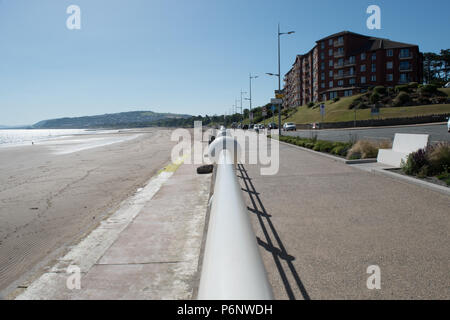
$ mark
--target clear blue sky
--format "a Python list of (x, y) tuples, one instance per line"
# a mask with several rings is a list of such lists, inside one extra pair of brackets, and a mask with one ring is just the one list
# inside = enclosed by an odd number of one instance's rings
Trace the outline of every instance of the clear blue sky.
[[(314, 0), (279, 1), (273, 0), (130, 0), (126, 1), (102, 0), (0, 0), (0, 125), (31, 124), (44, 119), (68, 116), (80, 116), (136, 110), (210, 115), (228, 112), (241, 90), (248, 91), (248, 72), (261, 76), (253, 84), (254, 106), (267, 104), (277, 86), (277, 78), (265, 76), (265, 72), (277, 73), (277, 49), (276, 28), (279, 21), (283, 31), (295, 30), (296, 34), (282, 37), (282, 75), (288, 71), (296, 55), (310, 50), (318, 39), (343, 30), (387, 38), (398, 41), (419, 44), (421, 51), (436, 51), (450, 47), (450, 0), (417, 1), (413, 0), (378, 1), (350, 0), (336, 1)], [(368, 30), (366, 26), (366, 8), (371, 4), (380, 5), (382, 12), (382, 30)], [(81, 30), (67, 30), (66, 25), (66, 9), (71, 3), (81, 7)]]

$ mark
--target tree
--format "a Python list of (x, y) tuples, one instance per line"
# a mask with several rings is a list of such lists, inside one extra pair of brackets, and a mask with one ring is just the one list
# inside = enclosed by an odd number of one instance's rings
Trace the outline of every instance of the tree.
[(424, 53), (424, 59), (423, 63), (424, 73), (423, 71), (425, 83), (434, 83), (441, 84), (450, 81), (450, 49), (442, 49), (439, 54), (431, 52)]

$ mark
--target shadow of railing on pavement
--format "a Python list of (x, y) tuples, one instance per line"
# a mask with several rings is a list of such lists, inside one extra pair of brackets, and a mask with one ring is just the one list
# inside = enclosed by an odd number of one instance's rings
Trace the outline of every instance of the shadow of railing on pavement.
[[(271, 215), (267, 213), (265, 208), (245, 168), (241, 163), (238, 166), (239, 173), (238, 178), (242, 179), (246, 187), (241, 189), (248, 194), (252, 204), (252, 207), (248, 207), (249, 211), (257, 215), (258, 220), (265, 237), (265, 241), (257, 237), (257, 241), (259, 245), (272, 254), (276, 266), (281, 277), (287, 294), (290, 300), (295, 300), (296, 298), (293, 289), (293, 285), (297, 285), (297, 286), (305, 300), (311, 300), (297, 272), (293, 263), (296, 258), (288, 254), (280, 237), (271, 220)], [(281, 262), (282, 260), (286, 262), (294, 280), (295, 278), (295, 284), (290, 283), (285, 270)], [(272, 237), (274, 238), (278, 247), (275, 247), (272, 240)], [(269, 229), (272, 235), (269, 234)]]

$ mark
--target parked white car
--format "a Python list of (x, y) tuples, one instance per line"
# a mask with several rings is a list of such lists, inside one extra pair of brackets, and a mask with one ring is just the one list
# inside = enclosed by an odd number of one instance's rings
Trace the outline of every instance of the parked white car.
[(286, 131), (296, 131), (296, 125), (297, 124), (290, 122), (283, 124), (283, 130)]
[(450, 116), (447, 124), (448, 131), (450, 134)]

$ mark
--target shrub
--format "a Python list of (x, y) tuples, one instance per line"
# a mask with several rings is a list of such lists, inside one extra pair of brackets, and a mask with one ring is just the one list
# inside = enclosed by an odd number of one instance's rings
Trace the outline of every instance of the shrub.
[(426, 154), (426, 150), (424, 149), (419, 149), (419, 150), (408, 155), (407, 160), (402, 165), (402, 169), (406, 174), (411, 175), (415, 175), (419, 173), (423, 166), (429, 166), (429, 162)]
[(446, 171), (450, 170), (450, 143), (439, 143), (433, 147), (427, 149), (429, 165), (430, 165), (430, 174), (439, 174)]
[(420, 89), (420, 93), (424, 93), (433, 94), (437, 92), (438, 86), (437, 86), (433, 84), (429, 84), (422, 86)]
[(335, 102), (339, 101), (341, 99), (338, 97), (336, 97), (332, 100)]
[(396, 107), (401, 106), (405, 104), (411, 100), (411, 98), (409, 94), (405, 92), (400, 92), (395, 99), (394, 98), (393, 105)]
[(376, 158), (378, 154), (378, 150), (381, 149), (390, 148), (391, 143), (387, 141), (377, 141), (359, 140), (354, 144), (348, 152), (347, 157), (349, 159), (354, 159), (351, 157), (359, 155), (363, 159), (372, 158)]
[(407, 85), (399, 85), (395, 87), (395, 90), (397, 93), (402, 92), (409, 92), (409, 86)]
[(371, 107), (369, 106), (365, 103), (363, 102), (361, 102), (357, 105), (357, 109), (367, 109)]
[(327, 141), (320, 141), (320, 140), (316, 142), (314, 147), (313, 150), (323, 152), (330, 152), (333, 148), (333, 142)]
[(387, 93), (388, 95), (392, 95), (394, 93), (394, 89), (390, 87), (387, 88)]
[(374, 89), (374, 93), (376, 93), (380, 95), (382, 95), (386, 93), (386, 88), (383, 86), (376, 86)]
[(351, 144), (345, 143), (337, 143), (339, 144), (334, 144), (334, 146), (332, 150), (329, 152), (335, 155), (346, 157), (347, 153), (351, 146)]
[(418, 85), (420, 85), (416, 82), (412, 82), (408, 84), (409, 88), (413, 88), (414, 89), (418, 88)]
[(308, 108), (311, 108), (315, 105), (314, 102), (310, 102), (307, 104)]
[(370, 97), (370, 101), (372, 104), (376, 104), (380, 99), (380, 94), (379, 94), (376, 92), (374, 92)]

